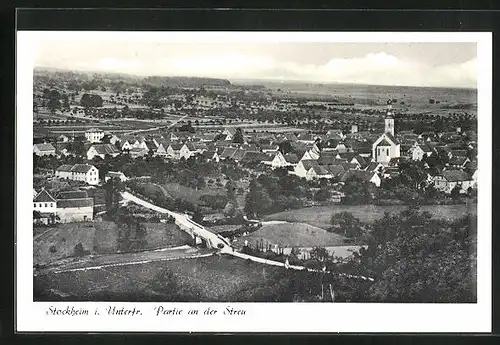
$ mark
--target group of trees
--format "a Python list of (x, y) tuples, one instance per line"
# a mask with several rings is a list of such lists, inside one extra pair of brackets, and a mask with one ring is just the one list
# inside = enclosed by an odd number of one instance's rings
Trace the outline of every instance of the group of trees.
[(115, 217), (115, 221), (118, 227), (117, 249), (121, 252), (125, 252), (141, 250), (145, 248), (147, 244), (146, 235), (147, 237), (147, 231), (144, 225), (135, 217), (130, 213), (126, 207), (122, 207), (117, 210)]
[(308, 182), (293, 175), (289, 175), (285, 169), (275, 169), (272, 174), (262, 174), (257, 178), (253, 178), (250, 182), (249, 188), (245, 200), (244, 212), (249, 216), (256, 217), (266, 214), (278, 212), (289, 209), (299, 208), (303, 206), (303, 201), (312, 198), (312, 194), (309, 188)]
[(81, 96), (80, 105), (84, 107), (85, 108), (95, 108), (102, 107), (103, 103), (103, 100), (101, 96), (95, 94), (91, 94), (85, 93)]

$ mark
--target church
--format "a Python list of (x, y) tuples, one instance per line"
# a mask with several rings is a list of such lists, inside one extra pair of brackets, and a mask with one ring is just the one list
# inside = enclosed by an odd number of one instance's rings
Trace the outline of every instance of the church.
[(394, 119), (392, 115), (392, 102), (389, 100), (387, 103), (387, 114), (385, 118), (385, 130), (383, 134), (373, 143), (372, 148), (372, 161), (387, 165), (391, 159), (400, 157), (400, 145), (399, 141), (395, 138), (394, 127)]

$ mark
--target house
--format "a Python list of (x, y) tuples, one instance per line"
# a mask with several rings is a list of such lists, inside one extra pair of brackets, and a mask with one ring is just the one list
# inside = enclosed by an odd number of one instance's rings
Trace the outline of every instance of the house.
[(294, 174), (302, 178), (306, 178), (308, 171), (314, 166), (319, 166), (317, 160), (311, 159), (301, 159), (297, 164), (294, 169)]
[(380, 163), (376, 162), (370, 162), (366, 168), (364, 169), (365, 171), (374, 172), (379, 172), (383, 167), (384, 166)]
[(65, 164), (66, 165), (62, 165), (56, 169), (55, 174), (55, 175), (57, 178), (66, 179), (71, 179), (72, 175), (71, 169), (73, 168), (73, 165), (69, 165)]
[(149, 140), (145, 140), (144, 144), (145, 144), (147, 151), (153, 153), (158, 149), (158, 146), (154, 140), (150, 139)]
[(235, 135), (236, 135), (237, 130), (233, 127), (226, 127), (222, 133), (225, 137), (224, 140), (228, 141), (232, 141), (233, 140)]
[(448, 152), (448, 156), (451, 160), (454, 157), (467, 157), (467, 150), (457, 149), (453, 149)]
[(131, 158), (135, 159), (137, 158), (146, 156), (149, 152), (150, 151), (146, 148), (142, 147), (134, 147), (129, 150), (129, 154)]
[(185, 145), (182, 143), (170, 143), (168, 147), (167, 148), (167, 157), (178, 159), (180, 158), (180, 152), (181, 148)]
[(103, 159), (105, 159), (106, 155), (113, 157), (119, 156), (120, 152), (113, 144), (96, 144), (91, 146), (87, 152), (87, 159), (90, 160), (97, 156)]
[(261, 145), (261, 148), (262, 152), (266, 153), (269, 152), (277, 152), (279, 149), (279, 145), (275, 144), (271, 144), (267, 145)]
[(118, 179), (122, 182), (124, 182), (128, 180), (128, 179), (123, 172), (116, 172), (110, 171), (106, 173), (105, 178), (105, 182), (109, 181), (108, 180), (117, 178)]
[(240, 148), (239, 147), (233, 155), (232, 155), (231, 159), (235, 161), (236, 162), (238, 162), (242, 160), (244, 156), (248, 151), (244, 149)]
[(286, 154), (284, 155), (279, 151), (272, 156), (272, 160), (267, 163), (270, 164), (273, 169), (277, 168), (281, 168), (289, 166), (295, 166), (298, 162), (299, 160), (296, 154)]
[(345, 159), (341, 159), (339, 155), (334, 153), (335, 152), (321, 152), (321, 154), (319, 158), (318, 159), (318, 163), (321, 165), (334, 165), (346, 162), (346, 160)]
[(359, 155), (355, 155), (350, 161), (350, 163), (359, 165), (359, 169), (364, 169), (367, 167), (370, 162), (365, 158)]
[(295, 166), (299, 161), (299, 160), (296, 154), (292, 153), (288, 153), (290, 154), (285, 154), (284, 156), (286, 163), (286, 165), (291, 166)]
[(421, 144), (419, 144), (414, 147), (412, 151), (412, 160), (417, 161), (421, 161), (424, 157), (428, 157), (432, 155), (435, 151), (434, 150), (429, 144), (425, 143)]
[(345, 136), (342, 131), (343, 130), (335, 129), (330, 129), (326, 134), (326, 138), (329, 139), (337, 140), (339, 141), (344, 139), (345, 137)]
[(349, 180), (349, 179), (356, 178), (363, 180), (363, 181), (373, 183), (376, 187), (380, 187), (381, 182), (381, 178), (377, 172), (372, 172), (360, 170), (349, 170), (344, 173), (341, 177), (341, 181), (345, 183), (345, 182)]
[(204, 151), (203, 153), (202, 151), (202, 156), (209, 161), (213, 161), (218, 162), (220, 161), (220, 158), (216, 151)]
[(93, 198), (83, 196), (69, 195), (62, 195), (57, 201), (57, 215), (62, 223), (74, 222), (89, 221), (93, 220), (93, 213), (94, 202)]
[(471, 160), (467, 157), (461, 156), (454, 156), (450, 158), (447, 165), (455, 168), (465, 168), (470, 161)]
[(228, 148), (224, 148), (224, 149), (220, 155), (220, 159), (224, 160), (227, 159), (231, 159), (234, 154), (235, 154), (238, 149), (237, 148), (227, 147)]
[(42, 189), (33, 199), (33, 210), (42, 213), (48, 213), (46, 214), (56, 213), (57, 206), (56, 205), (57, 200), (47, 191), (43, 188)]
[(62, 134), (57, 138), (58, 142), (60, 142), (64, 143), (69, 142), (70, 138), (69, 140), (69, 137), (63, 134)]
[(121, 150), (124, 151), (128, 151), (128, 150), (132, 149), (133, 145), (135, 142), (135, 138), (131, 136), (124, 136), (120, 138), (120, 142)]
[(297, 135), (297, 139), (298, 141), (303, 143), (310, 144), (315, 143), (316, 139), (316, 137), (309, 133), (302, 132)]
[(155, 153), (154, 154), (155, 156), (166, 157), (167, 155), (167, 148), (169, 147), (170, 143), (171, 142), (165, 141), (161, 141), (158, 146)]
[(113, 134), (114, 135), (111, 135), (109, 142), (114, 145), (117, 146), (115, 145), (119, 142), (121, 142), (121, 140), (117, 135)]
[(257, 163), (267, 163), (270, 159), (271, 158), (267, 156), (272, 154), (268, 153), (250, 151), (246, 151), (243, 156), (240, 160), (241, 163), (252, 163), (250, 162)]
[(269, 163), (273, 169), (277, 168), (281, 168), (286, 166), (288, 165), (283, 154), (279, 151), (275, 153), (273, 159)]
[(467, 173), (463, 171), (459, 170), (445, 170), (438, 174), (434, 178), (434, 187), (438, 190), (442, 191), (446, 193), (450, 193), (456, 186), (460, 186), (460, 193), (466, 192), (469, 187), (473, 187), (474, 185), (473, 177)]
[(88, 141), (92, 143), (100, 142), (102, 138), (103, 138), (105, 134), (104, 131), (101, 130), (97, 128), (90, 128), (92, 129), (88, 129), (85, 133), (85, 137), (87, 140)]
[(334, 177), (330, 174), (329, 170), (322, 166), (313, 164), (307, 172), (305, 177), (308, 181), (309, 180), (320, 178), (330, 178)]
[(69, 180), (80, 181), (85, 182), (91, 185), (95, 185), (99, 183), (99, 172), (97, 168), (92, 165), (86, 164), (76, 164), (68, 168), (68, 165), (62, 165), (56, 169), (56, 177)]
[(52, 144), (48, 143), (43, 143), (39, 144), (34, 144), (33, 147), (33, 151), (37, 156), (41, 156), (56, 155), (56, 149)]

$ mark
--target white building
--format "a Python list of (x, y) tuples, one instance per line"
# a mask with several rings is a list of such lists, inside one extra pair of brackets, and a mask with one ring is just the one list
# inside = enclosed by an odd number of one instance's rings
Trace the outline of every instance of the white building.
[(55, 213), (57, 208), (56, 203), (56, 199), (51, 195), (44, 189), (43, 189), (34, 197), (33, 202), (34, 211), (37, 211), (41, 213)]
[(96, 142), (100, 142), (101, 140), (104, 136), (105, 135), (104, 131), (101, 130), (96, 128), (91, 128), (85, 132), (85, 136), (87, 140), (88, 141), (93, 143)]
[(103, 158), (101, 159), (105, 159), (106, 155), (113, 157), (119, 156), (120, 152), (113, 144), (96, 144), (91, 146), (87, 152), (87, 159), (90, 160), (97, 156)]
[(87, 164), (76, 164), (72, 166), (68, 165), (63, 165), (56, 169), (56, 177), (69, 180), (80, 181), (85, 182), (91, 185), (97, 185), (99, 182), (99, 171), (95, 166)]

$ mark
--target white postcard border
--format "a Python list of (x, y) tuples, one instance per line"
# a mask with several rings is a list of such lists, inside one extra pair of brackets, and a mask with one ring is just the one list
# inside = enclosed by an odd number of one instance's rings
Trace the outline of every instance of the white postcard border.
[[(433, 32), (345, 32), (339, 33), (313, 32), (120, 32), (19, 31), (17, 35), (16, 102), (16, 261), (17, 268), (16, 291), (16, 332), (70, 332), (74, 331), (93, 332), (257, 332), (491, 332), (491, 221), (492, 135), (492, 33), (457, 32), (453, 33)], [(32, 160), (33, 131), (32, 116), (33, 65), (37, 42), (43, 39), (93, 39), (140, 40), (168, 42), (189, 40), (194, 41), (285, 42), (477, 42), (478, 54), (478, 159), (479, 163), (478, 234), (478, 300), (476, 304), (415, 304), (357, 303), (183, 303), (33, 302), (33, 268), (32, 209)], [(160, 305), (166, 308), (189, 309), (200, 309), (200, 315), (156, 316), (153, 308)], [(51, 316), (46, 314), (50, 307), (65, 308), (87, 308), (91, 313), (87, 316)], [(142, 316), (107, 316), (104, 309), (109, 306), (136, 308), (142, 310)], [(227, 307), (246, 310), (245, 316), (229, 316), (222, 313)], [(203, 315), (203, 311), (208, 308), (217, 309), (219, 313), (211, 316)], [(93, 315), (96, 307), (102, 311), (100, 316)]]

